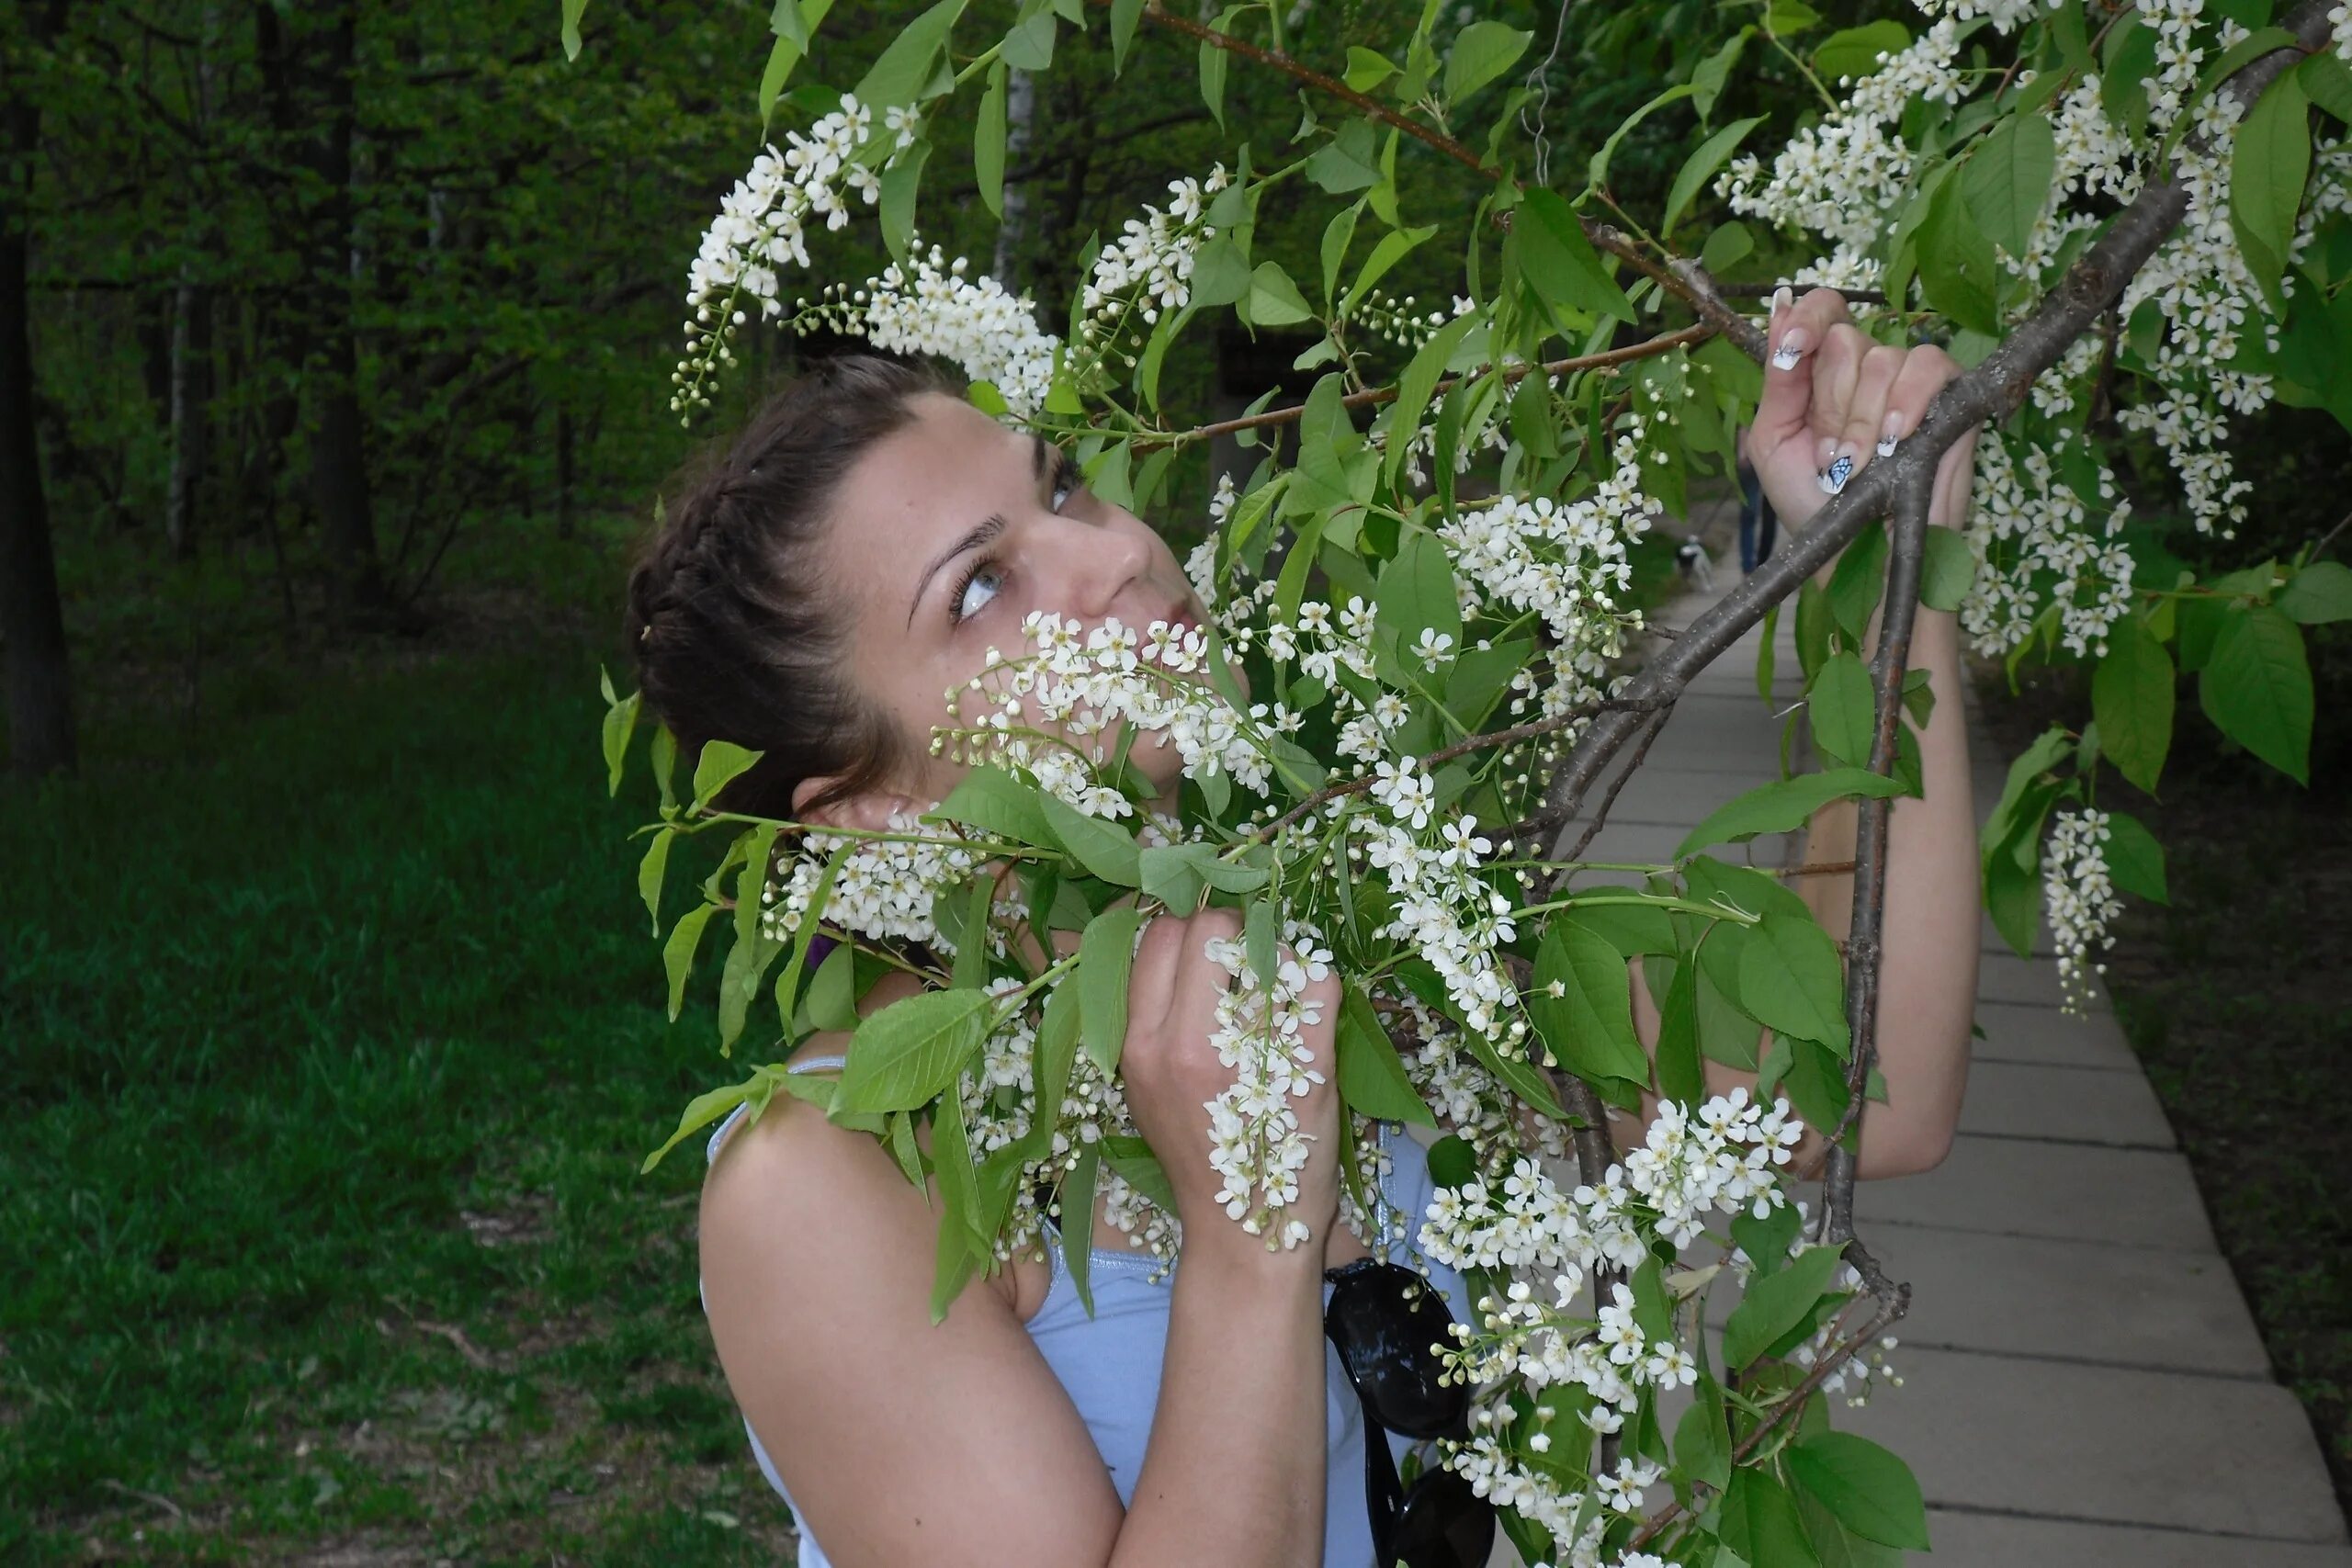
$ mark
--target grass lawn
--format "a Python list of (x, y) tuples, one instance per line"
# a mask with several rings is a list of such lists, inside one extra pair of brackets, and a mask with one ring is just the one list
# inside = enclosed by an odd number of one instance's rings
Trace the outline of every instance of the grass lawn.
[(634, 888), (636, 802), (605, 794), (594, 638), (506, 630), (494, 649), (384, 649), (355, 664), (279, 654), (214, 660), (197, 722), (120, 690), (154, 663), (133, 649), (84, 665), (90, 678), (82, 777), (0, 795), (0, 1089), (12, 1132), (0, 1152), (0, 1562), (775, 1562), (788, 1555), (789, 1519), (752, 1468), (698, 1314), (693, 1243), (697, 1161), (689, 1155), (640, 1179), (636, 1165), (682, 1103), (721, 1074), (707, 1010), (666, 1023), (659, 958)]

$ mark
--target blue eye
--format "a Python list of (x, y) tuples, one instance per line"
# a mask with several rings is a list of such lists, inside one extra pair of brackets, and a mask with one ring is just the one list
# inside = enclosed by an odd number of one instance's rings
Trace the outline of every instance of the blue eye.
[[(966, 573), (951, 601), (951, 620), (959, 625), (978, 613), (1003, 589), (1003, 576), (993, 563), (983, 560), (978, 562)], [(975, 592), (985, 588), (985, 594)]]

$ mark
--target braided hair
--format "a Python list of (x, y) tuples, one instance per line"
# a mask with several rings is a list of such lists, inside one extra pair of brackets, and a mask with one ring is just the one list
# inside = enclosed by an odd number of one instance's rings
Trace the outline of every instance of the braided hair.
[(916, 393), (962, 391), (933, 364), (851, 352), (819, 361), (768, 399), (732, 439), (707, 449), (681, 474), (662, 519), (639, 550), (628, 580), (626, 630), (645, 705), (670, 729), (689, 769), (706, 743), (719, 739), (765, 754), (713, 802), (718, 808), (789, 820), (793, 791), (808, 778), (836, 774), (836, 782), (803, 805), (804, 810), (852, 796), (906, 766), (914, 750), (880, 705), (865, 699), (849, 678), (847, 650), (852, 628), (820, 568), (831, 502), (850, 468), (875, 443), (910, 423)]

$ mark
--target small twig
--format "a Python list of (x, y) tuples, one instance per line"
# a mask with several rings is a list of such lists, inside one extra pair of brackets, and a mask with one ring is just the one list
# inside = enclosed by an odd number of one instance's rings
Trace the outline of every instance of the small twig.
[[(1714, 282), (1711, 286), (1724, 298), (1738, 299), (1764, 299), (1773, 297), (1782, 286), (1779, 284)], [(1838, 291), (1850, 304), (1887, 305), (1890, 301), (1883, 291), (1868, 289), (1849, 289), (1841, 288)]]
[[(1851, 1237), (1857, 1155), (1846, 1146), (1846, 1135), (1860, 1119), (1870, 1072), (1877, 1057), (1875, 1037), (1883, 944), (1886, 863), (1892, 801), (1882, 795), (1859, 802), (1853, 863), (1852, 910), (1847, 943), (1848, 1104), (1828, 1145), (1817, 1240), (1839, 1245)], [(1935, 476), (1933, 468), (1914, 468), (1896, 493), (1881, 637), (1871, 668), (1876, 706), (1868, 769), (1883, 776), (1893, 773), (1903, 721), (1903, 705)]]
[[(1607, 367), (1660, 355), (1715, 335), (1715, 328), (1702, 323), (1662, 334), (1625, 347), (1545, 362), (1540, 366), (1522, 364), (1482, 370), (1438, 381), (1430, 392), (1433, 400), (1460, 384), (1484, 374), (1497, 374), (1505, 383), (1513, 383), (1540, 368), (1546, 376)], [(1303, 404), (1219, 422), (1181, 432), (1138, 434), (1133, 442), (1139, 448), (1187, 445), (1236, 433), (1293, 423), (1303, 418)], [(1340, 406), (1349, 409), (1375, 406), (1394, 400), (1399, 394), (1393, 385), (1342, 395)]]
[(1631, 759), (1606, 793), (1592, 820), (1569, 851), (1560, 858), (1572, 862), (1578, 861), (1603, 829), (1611, 810), (1625, 785), (1641, 767), (1651, 746), (1672, 715), (1669, 705), (1661, 708), (1650, 721)]
[(2334, 525), (2314, 545), (2312, 553), (2312, 559), (2318, 558), (2335, 538), (2352, 525), (2352, 513), (2348, 513), (2346, 516)]
[(1782, 877), (1837, 874), (1849, 873), (1855, 869), (1855, 863), (1851, 860), (1809, 863), (1786, 868), (1781, 873)]
[(175, 1520), (185, 1521), (188, 1516), (182, 1507), (167, 1496), (129, 1485), (110, 1478), (100, 1479), (99, 1485), (106, 1490), (142, 1502), (165, 1512)]
[[(1551, 717), (1472, 736), (1423, 756), (1417, 765), (1429, 771), (1473, 751), (1509, 746), (1550, 734), (1618, 708), (1625, 699), (1607, 698), (1573, 707)], [(1371, 776), (1360, 776), (1313, 792), (1254, 835), (1257, 841), (1268, 841), (1283, 829), (1330, 801), (1363, 793), (1378, 780)], [(1645, 713), (1663, 705), (1637, 698)]]

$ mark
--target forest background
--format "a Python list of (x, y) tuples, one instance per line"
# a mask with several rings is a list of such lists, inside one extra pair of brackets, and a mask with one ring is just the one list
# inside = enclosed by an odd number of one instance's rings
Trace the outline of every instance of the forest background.
[[(0, 27), (0, 607), (13, 777), (0, 793), (0, 1557), (373, 1562), (523, 1556), (773, 1561), (789, 1521), (750, 1468), (693, 1292), (691, 1171), (639, 1180), (636, 1162), (710, 1067), (708, 1010), (664, 1022), (659, 953), (635, 923), (634, 859), (595, 759), (598, 664), (618, 669), (619, 580), (662, 479), (692, 448), (665, 406), (693, 241), (762, 133), (751, 83), (771, 43), (764, 6), (595, 5), (571, 62), (545, 3), (440, 7), (9, 1)], [(2173, 906), (2134, 908), (2112, 976), (2118, 1002), (2190, 1152), (2285, 1379), (2311, 1405), (2341, 1485), (2349, 1463), (2352, 1134), (2320, 1117), (2352, 1019), (2352, 839), (2342, 807), (2352, 660), (2340, 626), (2310, 635), (2319, 713), (2310, 793), (2233, 756), (2188, 704), (2162, 803), (2133, 804), (2173, 848)], [(923, 204), (925, 239), (1043, 299), (1067, 296), (1084, 235), (1116, 228), (1228, 144), (1200, 95), (1192, 45), (1147, 30), (1115, 93), (1100, 29), (1034, 84), (1014, 76), (1002, 225), (979, 202), (948, 127)], [(1581, 171), (1610, 130), (1764, 13), (1758, 5), (1634, 0), (1600, 6), (1479, 6), (1546, 46), (1552, 166)], [(2277, 406), (2246, 423), (2235, 450), (2258, 491), (2243, 560), (2330, 533), (2352, 501), (2352, 452), (2327, 413)], [(1765, 116), (1752, 146), (1781, 141), (1810, 101), (1797, 63), (1834, 33), (1908, 13), (1892, 5), (1774, 5), (1792, 53), (1748, 48), (1723, 82), (1714, 121)], [(1285, 379), (1295, 346), (1268, 333), (1170, 355), (1162, 397), (1213, 419)], [(1701, 131), (1686, 103), (1643, 118), (1611, 152), (1608, 190), (1628, 210), (1657, 210)], [(879, 5), (830, 20), (797, 81), (851, 83), (918, 6)], [(1408, 26), (1419, 6), (1299, 4), (1296, 49), (1327, 62)], [(1430, 223), (1466, 224), (1474, 194), (1411, 144), (1398, 157), (1399, 204)], [(1289, 83), (1234, 69), (1225, 119), (1272, 147), (1299, 118)], [(2081, 699), (2028, 668), (1992, 706), (2013, 748)], [(794, 361), (794, 345), (759, 335), (706, 427), (723, 429)], [(1257, 248), (1309, 276), (1317, 236), (1268, 200)], [(1182, 467), (1160, 520), (1182, 539), (1202, 525), (1210, 467)], [(1725, 276), (1768, 281), (1806, 255), (1760, 227)], [(826, 276), (868, 276), (885, 259), (864, 224), (827, 240)], [(1444, 304), (1440, 246), (1392, 272), (1390, 291)], [(1652, 592), (1670, 589), (1669, 527), (1646, 559)], [(2159, 462), (2146, 462), (2145, 510), (2172, 504)]]

